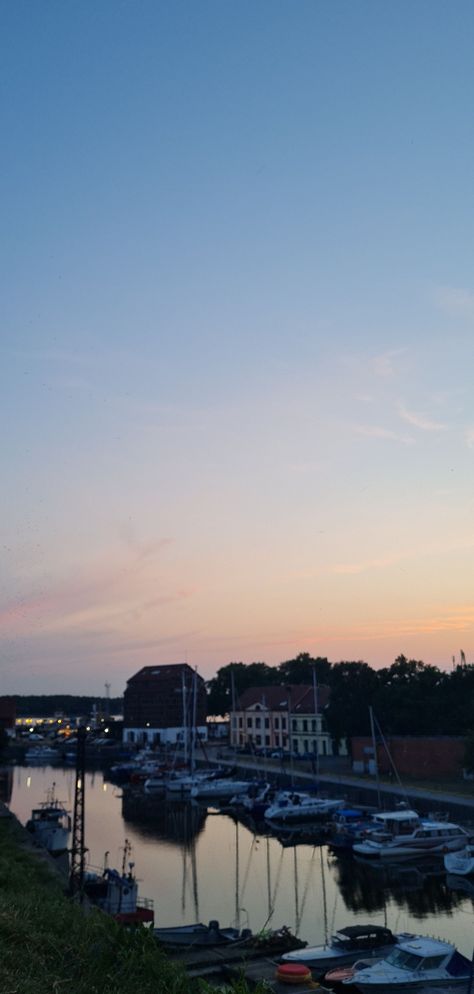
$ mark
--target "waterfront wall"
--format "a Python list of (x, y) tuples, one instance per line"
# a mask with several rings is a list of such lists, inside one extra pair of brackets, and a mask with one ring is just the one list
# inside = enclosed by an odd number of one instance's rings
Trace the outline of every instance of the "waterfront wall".
[[(401, 777), (409, 777), (437, 779), (462, 776), (464, 758), (465, 740), (461, 737), (442, 736), (422, 737), (398, 736), (386, 737), (386, 742), (396, 769)], [(353, 771), (357, 773), (374, 772), (374, 756), (372, 739), (368, 737), (353, 737), (352, 742)], [(379, 773), (390, 775), (392, 769), (389, 757), (383, 743), (377, 742), (377, 760)]]

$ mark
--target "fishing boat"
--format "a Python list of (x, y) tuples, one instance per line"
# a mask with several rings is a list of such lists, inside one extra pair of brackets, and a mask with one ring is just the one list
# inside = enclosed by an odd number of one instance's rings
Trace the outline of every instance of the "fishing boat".
[(161, 943), (168, 946), (207, 946), (227, 945), (248, 940), (252, 934), (250, 929), (241, 930), (232, 927), (221, 928), (217, 920), (211, 920), (208, 925), (198, 923), (191, 925), (157, 928), (153, 930), (154, 937)]
[(364, 994), (412, 994), (416, 992), (423, 994), (433, 994), (437, 991), (446, 994), (467, 994), (472, 982), (472, 962), (465, 957), (449, 942), (421, 936), (417, 936), (396, 946), (387, 957), (368, 967), (355, 971), (353, 975), (342, 981), (344, 985), (353, 985)]
[(474, 875), (474, 845), (468, 844), (463, 848), (455, 852), (446, 853), (444, 857), (444, 866), (447, 872), (459, 876), (470, 876)]
[(338, 967), (351, 965), (361, 958), (382, 958), (386, 956), (401, 942), (415, 937), (407, 933), (396, 935), (387, 927), (371, 924), (350, 926), (337, 930), (326, 945), (311, 946), (285, 954), (281, 960), (285, 962), (306, 964), (316, 976), (323, 976), (327, 971)]
[(93, 903), (103, 911), (111, 916), (122, 925), (153, 924), (154, 920), (154, 907), (153, 900), (138, 897), (138, 882), (134, 874), (134, 863), (129, 861), (127, 871), (127, 863), (131, 850), (129, 841), (125, 840), (122, 865), (121, 871), (104, 866), (102, 871), (89, 867), (86, 872), (84, 882), (84, 891)]
[(26, 828), (31, 834), (36, 844), (42, 846), (55, 856), (65, 852), (68, 845), (68, 838), (71, 828), (71, 821), (69, 813), (64, 806), (55, 796), (55, 783), (47, 793), (47, 800), (32, 810), (31, 817), (26, 824)]

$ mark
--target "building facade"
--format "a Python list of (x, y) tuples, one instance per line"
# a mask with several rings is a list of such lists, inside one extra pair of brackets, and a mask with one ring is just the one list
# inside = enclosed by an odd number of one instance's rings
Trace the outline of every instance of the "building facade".
[(206, 714), (206, 692), (204, 680), (186, 663), (168, 665), (150, 666), (144, 667), (128, 680), (124, 696), (123, 742), (128, 744), (153, 745), (178, 744), (191, 736), (191, 729), (195, 722), (196, 735), (201, 740), (207, 739)]
[(329, 688), (321, 686), (316, 695), (312, 686), (304, 685), (272, 686), (250, 688), (243, 692), (231, 714), (230, 744), (234, 747), (247, 747), (275, 751), (282, 750), (303, 755), (320, 756), (333, 754), (333, 743), (326, 727), (323, 711), (329, 699)]

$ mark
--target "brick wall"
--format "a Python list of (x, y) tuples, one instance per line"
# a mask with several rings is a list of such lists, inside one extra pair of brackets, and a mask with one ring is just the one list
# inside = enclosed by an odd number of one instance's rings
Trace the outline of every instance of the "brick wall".
[[(464, 757), (464, 738), (444, 736), (434, 737), (413, 737), (395, 736), (386, 738), (387, 745), (398, 773), (402, 777), (431, 778), (461, 775)], [(368, 737), (354, 737), (352, 741), (352, 762), (363, 762), (367, 771), (369, 760), (373, 759), (372, 740)], [(383, 773), (390, 773), (390, 762), (383, 744), (377, 742), (377, 755), (379, 771)]]

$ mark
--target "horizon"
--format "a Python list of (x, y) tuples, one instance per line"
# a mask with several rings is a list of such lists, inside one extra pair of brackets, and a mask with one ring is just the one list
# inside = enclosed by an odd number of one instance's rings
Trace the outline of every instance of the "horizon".
[(4, 428), (0, 621), (2, 690), (47, 693), (58, 684), (119, 686), (139, 667), (184, 658), (207, 679), (229, 660), (280, 662), (307, 648), (311, 655), (365, 661), (375, 668), (390, 665), (400, 653), (447, 670), (461, 651), (474, 660), (473, 548), (474, 418), (471, 380), (474, 322), (472, 161), (474, 140), (468, 96), (474, 85), (472, 4), (401, 0), (395, 6), (278, 0), (168, 4), (154, 0), (32, 4), (20, 0), (2, 9), (4, 174), (2, 418)]

